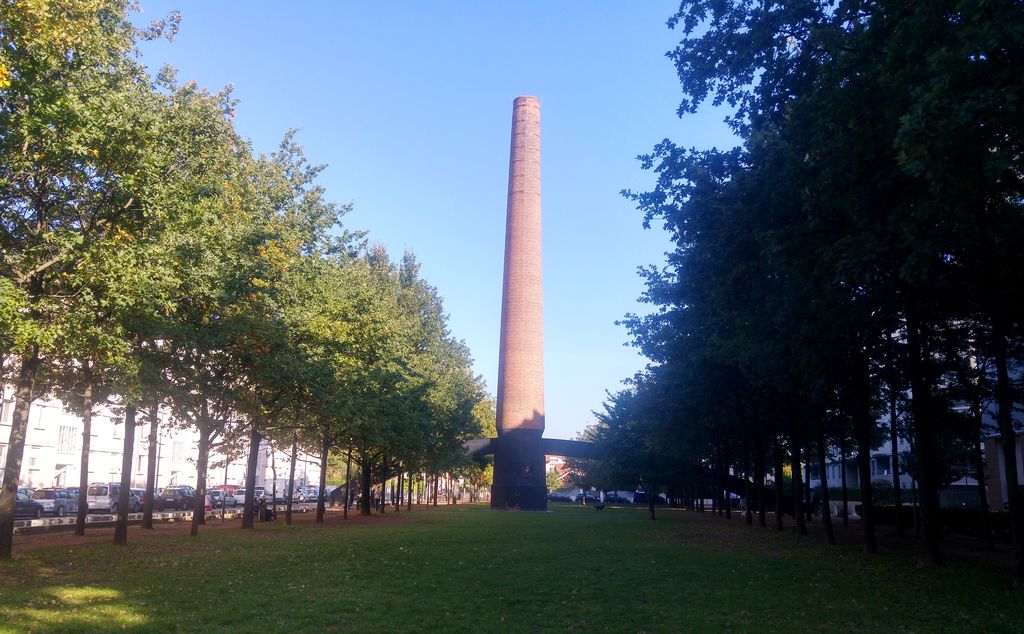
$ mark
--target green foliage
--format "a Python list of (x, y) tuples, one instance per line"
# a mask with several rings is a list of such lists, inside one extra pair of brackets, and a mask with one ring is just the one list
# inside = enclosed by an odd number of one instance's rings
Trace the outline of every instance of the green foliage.
[(553, 470), (546, 473), (546, 487), (549, 492), (554, 491), (558, 489), (563, 487), (563, 483), (560, 481), (558, 472)]
[[(660, 309), (649, 317), (628, 317), (625, 323), (654, 365), (642, 376), (648, 387), (630, 407), (627, 394), (611, 397), (606, 434), (652, 415), (643, 441), (618, 462), (648, 464), (649, 447), (662, 448), (699, 471), (678, 470), (671, 478), (693, 484), (703, 467), (749, 473), (772, 462), (772, 447), (830, 453), (855, 444), (863, 456), (881, 440), (876, 423), (885, 396), (895, 395), (897, 416), (910, 414), (901, 436), (915, 439), (914, 471), (921, 485), (926, 524), (936, 528), (937, 489), (946, 481), (943, 457), (978, 443), (980, 430), (967, 431), (953, 411), (960, 394), (977, 404), (997, 397), (989, 376), (1005, 371), (1007, 355), (1019, 362), (1022, 312), (1009, 297), (1019, 289), (1024, 222), (1021, 108), (1024, 14), (1015, 2), (910, 4), (880, 0), (867, 2), (683, 2), (668, 26), (682, 30), (683, 40), (669, 55), (676, 67), (684, 94), (679, 114), (693, 113), (707, 102), (732, 108), (728, 121), (743, 144), (730, 150), (698, 151), (665, 140), (640, 162), (658, 176), (652, 192), (625, 192), (644, 214), (645, 224), (662, 221), (677, 245), (663, 269), (646, 269), (646, 297)], [(1000, 412), (1008, 412), (1020, 385), (1004, 379)], [(937, 531), (925, 541), (937, 550)], [(628, 436), (614, 446), (629, 447)]]
[[(197, 427), (226, 453), (241, 455), (250, 429), (275, 442), (299, 432), (304, 447), (315, 453), (345, 448), (354, 440), (368, 454), (438, 471), (466, 466), (461, 441), (480, 432), (479, 404), (485, 397), (481, 380), (471, 375), (469, 351), (448, 333), (441, 297), (422, 279), (411, 253), (396, 266), (382, 248), (365, 246), (363, 233), (342, 228), (341, 219), (351, 206), (332, 203), (318, 180), (324, 166), (310, 164), (291, 130), (272, 155), (256, 155), (234, 128), (234, 101), (228, 89), (213, 93), (191, 82), (179, 85), (173, 69), (162, 68), (154, 80), (136, 58), (136, 42), (177, 32), (177, 13), (140, 31), (128, 22), (129, 5), (118, 0), (0, 2), (0, 354), (4, 381), (29, 370), (35, 392), (18, 397), (27, 401), (52, 388), (69, 408), (83, 410), (86, 383), (95, 403), (109, 398), (121, 404), (169, 403), (176, 424)], [(22, 447), (11, 447), (8, 465), (19, 463)], [(9, 486), (20, 476), (12, 467)]]

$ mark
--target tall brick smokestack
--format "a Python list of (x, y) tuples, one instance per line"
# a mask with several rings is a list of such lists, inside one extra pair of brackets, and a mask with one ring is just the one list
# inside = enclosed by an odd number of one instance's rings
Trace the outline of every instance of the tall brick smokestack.
[(546, 510), (545, 464), (541, 440), (544, 429), (543, 341), (541, 233), (540, 106), (538, 98), (525, 96), (514, 99), (509, 174), (497, 397), (497, 419), (498, 441), (495, 453), (494, 484), (492, 488), (492, 508), (532, 510)]
[(540, 103), (535, 97), (518, 97), (514, 102), (509, 171), (501, 327), (497, 395), (497, 425), (499, 432), (517, 429), (544, 430), (543, 321), (542, 302), (541, 200), (540, 145)]

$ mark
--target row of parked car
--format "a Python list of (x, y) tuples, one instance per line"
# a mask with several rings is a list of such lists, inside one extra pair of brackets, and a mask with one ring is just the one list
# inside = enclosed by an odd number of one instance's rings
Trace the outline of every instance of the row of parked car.
[[(61, 517), (78, 512), (79, 495), (80, 489), (76, 487), (31, 489), (22, 487), (18, 490), (16, 506), (16, 517), (26, 517), (39, 518), (46, 514)], [(92, 483), (87, 490), (88, 511), (115, 514), (119, 511), (121, 487), (120, 483)], [(194, 507), (196, 496), (195, 489), (188, 485), (175, 485), (159, 489), (154, 499), (153, 510), (190, 510)], [(146, 492), (141, 489), (130, 489), (128, 496), (128, 512), (133, 513), (141, 512)], [(206, 506), (209, 510), (212, 505), (211, 500), (207, 499)]]
[[(231, 507), (243, 504), (246, 492), (245, 488), (234, 488), (229, 486), (225, 489), (219, 487), (211, 490), (210, 493), (214, 509), (224, 506)], [(319, 488), (312, 486), (301, 486), (294, 489), (293, 500), (300, 502), (317, 501), (319, 494)], [(273, 494), (264, 487), (254, 487), (254, 500), (256, 504), (270, 504)], [(289, 499), (286, 492), (283, 497), (280, 495), (273, 501), (278, 502), (285, 502)], [(328, 493), (336, 487), (327, 487), (324, 492)]]
[[(610, 491), (605, 493), (604, 502), (608, 504), (619, 505), (646, 505), (648, 501), (646, 493), (642, 491), (636, 491), (631, 495), (627, 492)], [(600, 503), (601, 499), (597, 492), (592, 491), (573, 495), (560, 492), (550, 492), (546, 498), (551, 502), (559, 502), (583, 504), (589, 505)], [(654, 499), (655, 505), (664, 505), (667, 501), (665, 496), (659, 494)]]
[[(78, 512), (79, 487), (55, 487), (35, 489), (20, 487), (17, 494), (16, 517), (42, 518), (45, 514), (61, 517)], [(119, 511), (121, 483), (93, 483), (88, 487), (87, 494), (88, 511), (115, 514)], [(194, 487), (187, 485), (175, 485), (158, 489), (154, 501), (154, 510), (192, 510), (197, 496)], [(213, 489), (208, 492), (205, 506), (207, 510), (225, 507), (235, 507), (244, 503), (246, 489)], [(145, 493), (144, 489), (130, 489), (128, 497), (128, 513), (140, 512), (144, 503)], [(316, 500), (319, 494), (319, 487), (297, 487), (293, 498), (300, 502)], [(253, 490), (255, 503), (259, 505), (268, 503), (270, 496), (265, 488), (257, 487)]]

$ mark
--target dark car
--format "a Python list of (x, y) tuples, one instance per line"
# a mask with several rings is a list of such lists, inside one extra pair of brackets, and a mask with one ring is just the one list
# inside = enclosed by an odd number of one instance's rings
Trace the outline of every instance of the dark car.
[(22, 517), (41, 518), (44, 512), (43, 505), (32, 499), (24, 493), (19, 491), (17, 494), (15, 512), (15, 517)]
[(588, 492), (584, 494), (577, 494), (575, 498), (575, 502), (581, 504), (596, 504), (600, 502), (600, 498), (593, 494)]
[(193, 508), (195, 503), (196, 495), (194, 488), (187, 485), (178, 485), (174, 486), (165, 487), (159, 496), (154, 498), (154, 508), (160, 510), (188, 510)]
[(618, 505), (621, 504), (631, 504), (634, 502), (632, 500), (615, 492), (606, 494), (605, 498), (605, 502), (608, 504)]
[(569, 503), (573, 501), (569, 495), (562, 493), (552, 492), (547, 495), (547, 500), (553, 502), (562, 502)]

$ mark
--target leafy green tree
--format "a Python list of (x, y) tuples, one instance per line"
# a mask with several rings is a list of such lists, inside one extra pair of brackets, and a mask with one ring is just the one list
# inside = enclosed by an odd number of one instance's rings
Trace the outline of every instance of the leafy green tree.
[[(880, 383), (906, 381), (925, 529), (924, 549), (930, 562), (939, 563), (938, 491), (943, 453), (955, 447), (950, 401), (942, 396), (966, 347), (962, 323), (981, 323), (988, 333), (1006, 449), (1013, 452), (1011, 416), (1015, 390), (1008, 369), (1021, 319), (1005, 295), (1019, 286), (1019, 252), (1004, 247), (1019, 238), (1021, 209), (1018, 94), (1021, 89), (1019, 35), (1024, 14), (1011, 3), (942, 2), (911, 6), (896, 2), (709, 3), (685, 1), (668, 25), (684, 30), (683, 42), (671, 52), (685, 95), (679, 114), (692, 113), (706, 101), (733, 107), (729, 123), (743, 140), (743, 147), (729, 152), (685, 150), (665, 140), (642, 163), (660, 176), (655, 190), (633, 196), (649, 221), (662, 218), (678, 246), (665, 273), (649, 270), (650, 300), (666, 308), (652, 317), (630, 323), (639, 342), (657, 364), (678, 365), (677, 342), (697, 339), (707, 359), (734, 369), (762, 397), (757, 413), (715, 406), (705, 393), (692, 396), (728, 422), (712, 425), (712, 441), (721, 449), (753, 420), (764, 433), (754, 436), (786, 443), (792, 453), (798, 524), (801, 519), (798, 468), (806, 448), (814, 444), (821, 460), (828, 446), (826, 421), (849, 421), (857, 450), (864, 509), (865, 549), (874, 551), (868, 454), (876, 444)], [(845, 445), (845, 424), (830, 430)], [(894, 334), (902, 349), (893, 355)]]
[(40, 374), (47, 385), (57, 340), (77, 314), (69, 315), (67, 301), (77, 289), (67, 281), (86, 254), (146, 225), (146, 169), (150, 164), (149, 140), (159, 103), (148, 78), (133, 56), (133, 41), (139, 35), (127, 20), (122, 2), (95, 0), (71, 5), (36, 2), (0, 5), (0, 172), (0, 273), (5, 281), (4, 297), (20, 301), (19, 315), (26, 315), (32, 326), (21, 325), (3, 353), (15, 357), (16, 404), (0, 502), (0, 558), (10, 558), (15, 493), (20, 473), (29, 403), (42, 392), (37, 384)]

